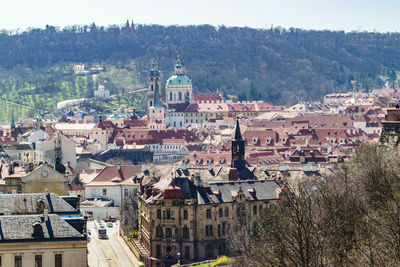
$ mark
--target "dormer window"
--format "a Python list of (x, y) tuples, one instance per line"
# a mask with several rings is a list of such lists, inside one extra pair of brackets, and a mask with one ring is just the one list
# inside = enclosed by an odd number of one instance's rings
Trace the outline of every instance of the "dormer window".
[(253, 139), (253, 144), (256, 144), (258, 140), (257, 136), (256, 138), (255, 136)]

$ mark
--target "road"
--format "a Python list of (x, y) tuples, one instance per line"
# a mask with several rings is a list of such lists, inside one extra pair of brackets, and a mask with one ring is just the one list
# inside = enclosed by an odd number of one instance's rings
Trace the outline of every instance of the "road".
[(87, 221), (87, 227), (91, 232), (91, 240), (88, 246), (88, 259), (89, 267), (128, 267), (132, 266), (137, 267), (139, 262), (126, 244), (122, 237), (118, 236), (119, 222), (113, 224), (112, 228), (107, 227), (107, 234), (109, 238), (106, 240), (102, 239), (98, 239), (97, 236), (93, 221)]

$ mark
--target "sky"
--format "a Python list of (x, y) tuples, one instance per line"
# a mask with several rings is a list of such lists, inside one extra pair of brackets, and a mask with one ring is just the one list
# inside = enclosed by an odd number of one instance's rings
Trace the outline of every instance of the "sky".
[(61, 27), (94, 23), (98, 25), (122, 25), (128, 19), (140, 24), (181, 25), (197, 25), (204, 24), (232, 26), (245, 26), (255, 28), (267, 28), (281, 26), (285, 28), (291, 27), (304, 29), (357, 31), (400, 32), (400, 0), (277, 0), (140, 0), (0, 0), (0, 29), (14, 30), (32, 27), (44, 28), (46, 24)]

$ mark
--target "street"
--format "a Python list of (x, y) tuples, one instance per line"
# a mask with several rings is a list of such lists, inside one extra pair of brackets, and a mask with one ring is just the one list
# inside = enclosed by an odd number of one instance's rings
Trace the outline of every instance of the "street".
[(89, 267), (123, 267), (138, 266), (138, 261), (134, 255), (126, 244), (122, 237), (118, 236), (119, 222), (113, 223), (113, 227), (106, 227), (107, 231), (108, 239), (98, 239), (97, 235), (97, 231), (95, 228), (94, 221), (87, 221), (87, 228), (91, 233), (90, 238), (92, 239), (88, 245), (88, 261)]

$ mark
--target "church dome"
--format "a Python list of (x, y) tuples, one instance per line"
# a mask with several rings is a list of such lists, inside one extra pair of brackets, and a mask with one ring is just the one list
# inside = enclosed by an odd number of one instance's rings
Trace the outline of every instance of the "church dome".
[(169, 78), (166, 83), (166, 85), (173, 85), (188, 84), (192, 84), (192, 82), (185, 74), (184, 76), (184, 71), (179, 58), (178, 61), (175, 67), (175, 74), (170, 77)]
[(191, 80), (185, 75), (181, 74), (183, 75), (173, 75), (170, 77), (169, 78), (166, 83), (167, 85), (171, 85), (188, 84), (192, 84)]

